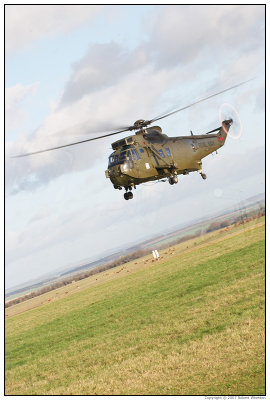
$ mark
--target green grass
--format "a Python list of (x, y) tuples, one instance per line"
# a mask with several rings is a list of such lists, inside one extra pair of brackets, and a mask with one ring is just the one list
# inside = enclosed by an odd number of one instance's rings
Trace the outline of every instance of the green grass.
[(9, 318), (6, 322), (6, 393), (26, 395), (56, 394), (143, 395), (209, 395), (215, 394), (248, 395), (265, 395), (264, 363), (264, 226), (248, 231), (242, 231), (236, 236), (200, 247), (184, 253), (176, 248), (175, 257), (142, 267), (125, 275), (118, 275), (105, 282), (97, 282), (94, 277), (88, 278), (90, 287), (54, 302)]

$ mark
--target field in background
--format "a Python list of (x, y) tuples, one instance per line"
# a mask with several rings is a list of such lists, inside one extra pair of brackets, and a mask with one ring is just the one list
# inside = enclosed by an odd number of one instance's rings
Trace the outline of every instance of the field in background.
[(231, 227), (239, 225), (248, 225), (253, 224), (265, 217), (265, 194), (263, 193), (245, 200), (245, 202), (232, 210), (228, 210), (217, 216), (201, 220), (196, 222), (194, 221), (188, 225), (177, 229), (163, 232), (163, 233), (139, 243), (133, 243), (133, 246), (126, 248), (123, 246), (121, 250), (116, 251), (95, 261), (85, 260), (74, 264), (60, 270), (55, 270), (54, 273), (44, 275), (33, 280), (6, 290), (5, 293), (5, 308), (6, 308), (53, 290), (88, 277), (95, 274), (126, 263), (151, 253), (153, 249), (161, 250), (169, 246), (173, 246), (186, 241), (203, 236), (208, 233), (227, 227)]
[(265, 248), (264, 223), (261, 219), (257, 224), (252, 223), (211, 233), (161, 252), (162, 260), (152, 263), (151, 257), (145, 257), (80, 281), (11, 307), (6, 310), (6, 394), (40, 394), (158, 395), (211, 395), (215, 394), (248, 395), (265, 395), (264, 360), (264, 262)]

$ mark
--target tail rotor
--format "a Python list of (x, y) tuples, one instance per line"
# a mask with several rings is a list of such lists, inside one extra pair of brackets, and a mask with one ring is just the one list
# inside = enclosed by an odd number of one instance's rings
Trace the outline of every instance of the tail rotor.
[(221, 122), (231, 120), (230, 129), (227, 130), (225, 125), (223, 128), (226, 132), (232, 139), (236, 140), (240, 139), (240, 138), (242, 134), (242, 123), (239, 114), (236, 109), (235, 107), (228, 103), (223, 103), (220, 108), (219, 111), (219, 121)]

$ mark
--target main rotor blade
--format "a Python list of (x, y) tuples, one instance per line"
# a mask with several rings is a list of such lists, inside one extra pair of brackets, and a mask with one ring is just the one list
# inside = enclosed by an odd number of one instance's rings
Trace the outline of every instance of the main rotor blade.
[[(218, 95), (226, 92), (242, 85), (254, 79), (254, 78), (248, 80), (235, 85), (211, 95), (199, 100), (192, 103), (186, 106), (176, 110), (168, 113), (162, 116), (155, 118), (151, 120), (144, 121), (141, 126), (134, 124), (132, 126), (126, 127), (115, 132), (100, 136), (93, 138), (83, 140), (67, 144), (33, 152), (23, 154), (14, 156), (11, 157), (14, 158), (23, 157), (27, 156), (37, 154), (54, 150), (63, 148), (68, 147), (79, 144), (92, 141), (103, 138), (115, 135), (123, 132), (130, 131), (144, 127), (148, 126), (154, 122), (170, 116), (193, 106), (201, 102), (205, 101)], [(209, 134), (215, 130), (208, 132)]]
[(54, 150), (62, 148), (68, 147), (79, 144), (92, 141), (95, 140), (107, 137), (121, 133), (129, 130), (129, 128), (127, 128), (122, 130), (108, 134), (93, 138), (87, 139), (80, 141), (54, 147), (46, 149), (28, 153), (14, 156), (11, 157), (14, 158), (23, 157), (27, 156), (37, 154)]
[(186, 106), (176, 110), (168, 113), (160, 117), (155, 118), (151, 120), (147, 121), (147, 125), (151, 124), (156, 121), (160, 120), (167, 117), (184, 110), (193, 106), (199, 103), (207, 100), (221, 94), (231, 90), (244, 84), (245, 84), (250, 81), (254, 79), (253, 78), (235, 85), (211, 95), (199, 100), (192, 103)]

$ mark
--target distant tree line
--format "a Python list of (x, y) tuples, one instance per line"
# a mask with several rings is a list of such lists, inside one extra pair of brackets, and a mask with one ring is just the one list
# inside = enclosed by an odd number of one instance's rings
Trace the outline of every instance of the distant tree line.
[(206, 229), (206, 233), (207, 233), (224, 228), (229, 226), (236, 222), (229, 219), (226, 220), (221, 221), (217, 221), (210, 224), (208, 228)]
[[(61, 279), (59, 281), (32, 292), (9, 301), (5, 303), (5, 309), (11, 306), (25, 301), (48, 292), (70, 284), (75, 281), (75, 282), (89, 277), (99, 273), (134, 260), (149, 254), (150, 250), (148, 247), (144, 249), (139, 249), (135, 251), (118, 258), (113, 261), (95, 268), (74, 275), (68, 278)], [(230, 218), (227, 218), (221, 221), (214, 221), (207, 227), (203, 233), (207, 233), (227, 227), (234, 224), (241, 224), (258, 218), (265, 215), (265, 207), (260, 207), (260, 210), (252, 210), (248, 212), (245, 212), (244, 217), (242, 213), (238, 216)], [(182, 237), (162, 245), (156, 246), (157, 249), (161, 250), (195, 238), (201, 235), (202, 231), (199, 229), (193, 234), (186, 235)]]
[(75, 282), (89, 277), (96, 274), (126, 263), (150, 253), (149, 252), (149, 249), (140, 249), (133, 252), (118, 258), (113, 261), (106, 264), (71, 276), (72, 277), (62, 279), (57, 282), (53, 283), (54, 284), (47, 285), (42, 288), (27, 294), (16, 298), (9, 301), (5, 303), (5, 309), (11, 306), (25, 301), (48, 292), (70, 284), (75, 281)]

